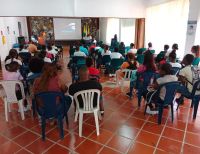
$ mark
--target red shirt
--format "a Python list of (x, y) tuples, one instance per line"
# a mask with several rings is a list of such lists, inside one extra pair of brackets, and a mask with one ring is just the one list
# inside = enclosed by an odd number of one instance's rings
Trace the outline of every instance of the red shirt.
[(89, 70), (89, 74), (92, 75), (99, 75), (99, 70), (93, 67), (89, 67), (88, 70)]

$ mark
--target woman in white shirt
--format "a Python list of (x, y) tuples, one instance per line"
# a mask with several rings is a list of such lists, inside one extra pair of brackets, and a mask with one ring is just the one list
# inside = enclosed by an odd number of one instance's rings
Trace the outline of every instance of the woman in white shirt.
[(101, 54), (102, 56), (106, 55), (110, 55), (111, 54), (111, 50), (110, 52), (108, 45), (105, 45), (103, 52)]
[(118, 52), (118, 48), (116, 46), (114, 49), (114, 53), (113, 51), (110, 55), (111, 59), (119, 59), (124, 57), (122, 56), (121, 53)]
[(135, 44), (131, 43), (130, 46), (130, 50), (127, 52), (130, 53), (136, 54), (137, 53), (137, 49), (135, 48)]
[(171, 52), (169, 55), (169, 63), (170, 63), (172, 67), (182, 68), (181, 64), (176, 62), (176, 53), (175, 52)]

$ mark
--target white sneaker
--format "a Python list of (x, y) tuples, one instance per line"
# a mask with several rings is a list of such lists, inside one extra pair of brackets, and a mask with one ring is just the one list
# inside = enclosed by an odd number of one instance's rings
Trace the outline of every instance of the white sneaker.
[(148, 105), (147, 108), (146, 113), (153, 115), (158, 114), (158, 111), (152, 111)]

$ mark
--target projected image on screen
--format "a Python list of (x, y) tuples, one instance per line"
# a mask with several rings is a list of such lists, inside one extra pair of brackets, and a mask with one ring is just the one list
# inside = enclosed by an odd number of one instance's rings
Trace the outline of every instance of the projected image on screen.
[(54, 28), (55, 38), (57, 40), (78, 40), (82, 38), (81, 33), (81, 19), (62, 18), (54, 18), (53, 20), (54, 24)]
[(71, 23), (67, 25), (65, 30), (62, 31), (63, 33), (68, 32), (75, 32), (76, 26), (76, 24), (75, 23)]

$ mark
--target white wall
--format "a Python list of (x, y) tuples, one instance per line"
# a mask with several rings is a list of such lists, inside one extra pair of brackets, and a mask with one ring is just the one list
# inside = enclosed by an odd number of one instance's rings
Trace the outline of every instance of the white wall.
[[(190, 0), (190, 6), (189, 11), (190, 9), (189, 14), (189, 19), (187, 20), (191, 20), (198, 21), (198, 18), (200, 22), (200, 1), (200, 0)], [(197, 32), (197, 29), (195, 30), (193, 35), (191, 35), (185, 34), (187, 35), (186, 40), (185, 50), (185, 54), (190, 53), (191, 49), (192, 46), (195, 45), (195, 38), (198, 33), (199, 35), (199, 32)], [(197, 24), (198, 28), (200, 23), (199, 21)], [(200, 40), (199, 43), (200, 45)]]
[(0, 12), (0, 16), (74, 16), (74, 0), (0, 0), (1, 6)]
[[(25, 38), (28, 38), (28, 33), (27, 26), (26, 17), (0, 17), (0, 32), (2, 31), (4, 36), (6, 37), (6, 44), (3, 44), (2, 41), (2, 37), (0, 33), (0, 52), (1, 60), (4, 60), (8, 53), (9, 49), (11, 49), (13, 44), (16, 43), (17, 43), (17, 37), (19, 36), (18, 23), (19, 22), (21, 22), (22, 36), (25, 36)], [(9, 26), (9, 33), (8, 35), (7, 26)], [(14, 33), (15, 30), (15, 35)]]
[(75, 8), (75, 16), (90, 17), (109, 17), (128, 18), (141, 18), (145, 16), (145, 9), (144, 0), (74, 0), (76, 1)]
[(141, 18), (145, 16), (145, 9), (144, 0), (0, 0), (1, 3), (0, 16), (54, 16), (77, 17), (119, 17), (134, 18), (139, 17)]

